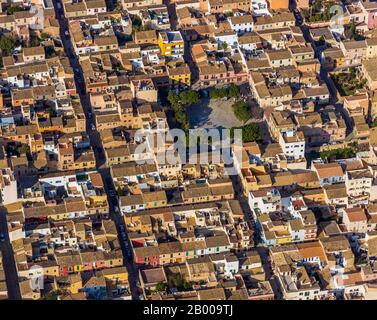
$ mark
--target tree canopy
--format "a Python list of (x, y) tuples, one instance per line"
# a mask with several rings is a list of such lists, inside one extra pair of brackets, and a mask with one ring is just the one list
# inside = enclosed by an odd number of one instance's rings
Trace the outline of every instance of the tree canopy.
[(19, 6), (8, 6), (8, 8), (6, 10), (7, 15), (12, 15), (16, 12), (25, 11)]
[(179, 98), (181, 103), (184, 105), (189, 105), (198, 103), (200, 99), (199, 93), (197, 91), (191, 90), (189, 91), (184, 91), (179, 94)]
[(160, 283), (157, 283), (155, 291), (160, 292), (165, 291), (166, 289), (166, 284), (162, 282), (158, 282)]
[(240, 93), (239, 87), (236, 86), (236, 85), (232, 85), (228, 88), (214, 89), (209, 92), (210, 98), (213, 99), (217, 99), (228, 98), (237, 97)]
[(242, 101), (238, 101), (234, 103), (232, 107), (233, 107), (234, 115), (241, 121), (245, 122), (250, 119), (251, 114), (249, 105), (246, 103)]
[(11, 37), (5, 36), (4, 35), (0, 37), (0, 49), (3, 57), (11, 54), (12, 50), (15, 48), (16, 44), (16, 40)]
[(171, 90), (168, 94), (168, 98), (167, 98), (171, 105), (175, 115), (176, 120), (181, 126), (185, 130), (189, 129), (189, 121), (185, 110), (186, 106), (198, 103), (200, 100), (200, 96), (198, 92), (193, 90), (185, 91), (177, 94)]
[(228, 88), (228, 96), (231, 97), (235, 97), (239, 96), (240, 92), (240, 90), (238, 86), (234, 85), (233, 85)]
[(342, 148), (331, 150), (322, 151), (320, 154), (320, 157), (324, 159), (328, 159), (330, 161), (341, 159), (345, 159), (355, 157), (357, 149), (353, 147), (345, 147), (347, 148)]
[(242, 129), (242, 140), (244, 143), (249, 142), (261, 142), (262, 140), (262, 136), (259, 124), (257, 123), (251, 123), (238, 128), (232, 128), (231, 131), (231, 138), (235, 137), (234, 136), (234, 130), (237, 129)]
[(132, 26), (132, 33), (139, 32), (137, 31), (142, 31), (144, 29), (143, 27), (141, 18), (135, 15), (133, 15), (131, 16)]
[(181, 290), (188, 290), (192, 288), (192, 284), (191, 283), (186, 281), (182, 278), (181, 274), (174, 274), (168, 276), (168, 285), (171, 287), (175, 287)]

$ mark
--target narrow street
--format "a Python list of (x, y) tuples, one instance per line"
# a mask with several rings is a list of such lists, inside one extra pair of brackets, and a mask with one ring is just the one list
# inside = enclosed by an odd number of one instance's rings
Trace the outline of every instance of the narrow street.
[(18, 276), (14, 258), (13, 251), (9, 238), (8, 230), (7, 226), (6, 217), (7, 212), (4, 210), (0, 210), (0, 233), (5, 235), (4, 242), (0, 242), (0, 250), (2, 251), (3, 259), (3, 266), (6, 277), (6, 281), (8, 294), (8, 300), (20, 300), (21, 296), (18, 281)]
[[(94, 116), (90, 117), (90, 102), (89, 97), (86, 92), (85, 83), (81, 67), (78, 58), (75, 54), (69, 36), (67, 37), (66, 32), (69, 34), (68, 21), (64, 15), (64, 12), (62, 8), (58, 8), (57, 3), (61, 0), (53, 0), (56, 16), (59, 22), (60, 28), (60, 35), (65, 52), (74, 71), (76, 88), (86, 117), (86, 131), (89, 136), (91, 145), (93, 148), (96, 160), (97, 171), (100, 173), (104, 182), (106, 192), (108, 196), (108, 200), (110, 211), (110, 216), (116, 224), (119, 235), (120, 233), (120, 226), (125, 224), (122, 217), (119, 213), (116, 213), (117, 199), (116, 195), (112, 196), (110, 194), (115, 194), (115, 190), (109, 168), (107, 168), (105, 156), (100, 136), (97, 130), (92, 130), (92, 127), (95, 126)], [(126, 258), (127, 254), (124, 242), (119, 237), (124, 259), (124, 263), (128, 271), (130, 287), (133, 299), (139, 299), (138, 289), (136, 283), (138, 276), (137, 271), (133, 263)]]

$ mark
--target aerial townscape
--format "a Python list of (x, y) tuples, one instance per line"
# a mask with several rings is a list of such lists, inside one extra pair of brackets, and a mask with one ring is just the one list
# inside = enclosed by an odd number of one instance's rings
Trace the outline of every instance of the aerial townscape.
[[(0, 0), (0, 300), (377, 300), (377, 0)], [(204, 135), (213, 130), (228, 129), (230, 142), (227, 147)], [(176, 132), (182, 132), (184, 151), (179, 153)], [(207, 161), (201, 161), (200, 153), (190, 153), (192, 149), (205, 151)], [(177, 157), (174, 163), (164, 161), (169, 152)], [(229, 151), (232, 164), (224, 157)], [(198, 131), (198, 140), (189, 139)]]

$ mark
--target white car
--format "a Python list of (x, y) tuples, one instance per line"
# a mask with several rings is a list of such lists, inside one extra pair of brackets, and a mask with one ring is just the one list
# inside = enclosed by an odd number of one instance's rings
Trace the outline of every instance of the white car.
[(94, 132), (96, 129), (96, 128), (94, 124), (91, 124), (91, 128)]

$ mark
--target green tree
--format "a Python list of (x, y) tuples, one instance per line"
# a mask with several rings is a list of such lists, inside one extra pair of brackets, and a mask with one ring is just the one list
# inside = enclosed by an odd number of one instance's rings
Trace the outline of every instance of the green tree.
[(168, 96), (167, 98), (170, 104), (173, 105), (178, 104), (179, 102), (179, 96), (175, 93), (173, 91), (169, 91)]
[(252, 123), (245, 125), (242, 129), (242, 136), (243, 142), (260, 142), (262, 139), (262, 137), (259, 125), (258, 123)]
[[(321, 11), (322, 7), (322, 1), (320, 0), (316, 0), (314, 1), (313, 1), (310, 9), (313, 14), (315, 14)], [(310, 14), (310, 11), (309, 12)]]
[(231, 85), (229, 88), (213, 89), (209, 92), (209, 95), (211, 99), (215, 99), (230, 98), (239, 96), (240, 92), (240, 88), (235, 85)]
[(182, 286), (184, 290), (192, 290), (192, 283), (190, 282), (184, 281), (183, 284), (183, 286)]
[(200, 95), (197, 91), (191, 90), (187, 91), (185, 91), (181, 92), (178, 96), (175, 92), (169, 90), (168, 96), (167, 98), (171, 105), (181, 104), (184, 106), (198, 103), (200, 100)]
[(233, 85), (229, 87), (227, 91), (228, 91), (228, 97), (235, 97), (239, 96), (240, 92), (239, 86), (238, 88), (236, 85)]
[(234, 115), (241, 121), (245, 122), (250, 119), (250, 108), (248, 104), (242, 101), (238, 101), (234, 103), (232, 107), (233, 107)]
[(219, 89), (214, 89), (210, 91), (209, 95), (211, 99), (220, 99), (224, 98), (228, 96), (228, 92), (227, 89), (223, 88)]
[(9, 6), (6, 11), (7, 15), (13, 15), (15, 12), (19, 12), (24, 10), (19, 6)]
[(169, 92), (167, 98), (175, 114), (175, 118), (180, 125), (182, 129), (186, 130), (189, 129), (189, 121), (185, 110), (186, 106), (199, 102), (200, 96), (198, 92), (192, 90), (188, 91), (182, 91), (179, 95), (172, 91)]
[(261, 142), (262, 140), (262, 136), (260, 128), (258, 123), (251, 123), (238, 128), (231, 128), (231, 138), (235, 137), (234, 136), (234, 130), (237, 129), (242, 129), (242, 140), (244, 143), (249, 142)]
[(183, 130), (185, 130), (189, 129), (189, 122), (186, 114), (184, 109), (177, 109), (175, 112), (175, 117), (178, 122), (181, 126)]
[(134, 14), (131, 18), (132, 24), (132, 33), (134, 33), (138, 31), (142, 31), (143, 30), (142, 21), (140, 17), (135, 15)]
[(211, 90), (209, 93), (210, 100), (211, 99), (218, 99), (219, 97), (218, 90), (214, 89), (215, 90)]
[(12, 51), (15, 47), (16, 45), (16, 41), (12, 37), (4, 36), (4, 35), (0, 37), (0, 47), (2, 55), (3, 56), (10, 55)]
[(50, 35), (47, 33), (43, 32), (40, 34), (40, 38), (43, 40), (46, 40), (50, 38)]
[(169, 275), (168, 280), (168, 285), (171, 287), (175, 287), (179, 288), (183, 286), (183, 280), (181, 275), (179, 274), (171, 274), (173, 275)]
[(352, 78), (355, 78), (357, 75), (357, 71), (356, 67), (351, 67), (350, 69), (349, 67), (349, 72)]
[(356, 25), (355, 21), (353, 21), (347, 26), (346, 27), (344, 33), (346, 38), (348, 39), (355, 40), (357, 34), (356, 31)]
[(200, 96), (198, 92), (193, 90), (188, 90), (190, 91), (184, 91), (180, 93), (179, 98), (179, 99), (183, 105), (189, 105), (198, 103), (200, 99)]
[(156, 287), (155, 291), (157, 292), (161, 292), (166, 290), (166, 286), (168, 285), (164, 284), (166, 283), (160, 282), (156, 285)]
[(357, 147), (352, 146), (348, 146), (350, 147), (336, 149), (323, 151), (320, 153), (320, 157), (324, 159), (328, 159), (328, 161), (332, 161), (340, 159), (344, 159), (351, 158), (355, 156), (357, 151)]
[(181, 274), (173, 274), (168, 276), (168, 283), (169, 287), (173, 287), (177, 288), (181, 290), (190, 290), (192, 289), (192, 285), (191, 283), (186, 281), (183, 279)]

